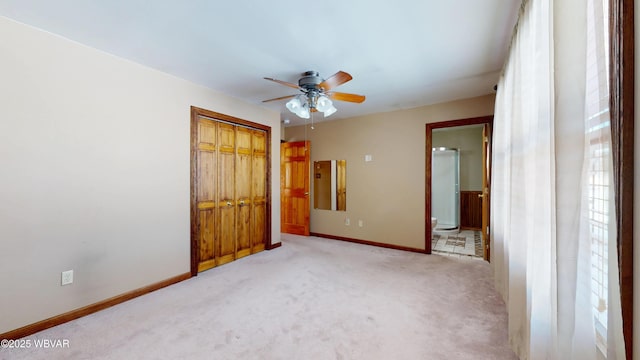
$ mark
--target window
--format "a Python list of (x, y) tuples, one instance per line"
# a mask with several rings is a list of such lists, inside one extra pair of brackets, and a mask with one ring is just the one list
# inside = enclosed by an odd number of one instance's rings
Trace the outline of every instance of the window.
[(603, 355), (607, 354), (608, 292), (609, 260), (608, 256), (609, 238), (611, 181), (611, 141), (609, 103), (609, 27), (608, 16), (609, 12), (607, 0), (590, 0), (588, 4), (588, 13), (587, 20), (588, 28), (587, 41), (586, 119), (587, 163), (587, 186), (589, 230), (591, 245), (591, 276), (592, 288), (591, 301), (595, 325), (597, 345)]

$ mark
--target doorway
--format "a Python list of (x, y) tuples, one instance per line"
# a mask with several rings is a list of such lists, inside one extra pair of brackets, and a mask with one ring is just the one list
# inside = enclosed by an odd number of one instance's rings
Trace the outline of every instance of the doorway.
[(492, 116), (481, 117), (426, 124), (425, 225), (425, 251), (430, 254), (432, 250), (479, 257), (490, 260), (489, 236), (490, 182), (490, 153)]

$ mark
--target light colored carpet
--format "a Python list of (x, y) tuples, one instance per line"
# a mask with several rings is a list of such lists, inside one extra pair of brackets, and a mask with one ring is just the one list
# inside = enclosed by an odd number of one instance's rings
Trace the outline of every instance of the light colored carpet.
[(448, 359), (516, 359), (507, 344), (507, 318), (504, 304), (494, 289), (489, 265), (481, 260), (411, 253), (312, 237), (307, 238), (283, 234), (283, 247), (270, 251), (266, 251), (202, 273), (197, 277), (91, 315), (27, 337), (32, 343), (39, 339), (68, 340), (69, 348), (57, 349), (1, 349), (1, 359)]

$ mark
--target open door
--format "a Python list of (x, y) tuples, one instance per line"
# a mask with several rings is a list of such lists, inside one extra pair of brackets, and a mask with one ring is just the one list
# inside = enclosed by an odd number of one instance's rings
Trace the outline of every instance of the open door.
[(480, 196), (482, 197), (482, 233), (483, 257), (485, 261), (490, 261), (490, 241), (489, 237), (490, 233), (489, 223), (490, 209), (490, 181), (491, 159), (491, 128), (489, 123), (486, 123), (483, 128), (483, 176), (482, 180), (483, 192)]
[(310, 141), (302, 141), (300, 142), (291, 142), (281, 144), (281, 232), (286, 233), (309, 236), (310, 204), (309, 198), (310, 184)]

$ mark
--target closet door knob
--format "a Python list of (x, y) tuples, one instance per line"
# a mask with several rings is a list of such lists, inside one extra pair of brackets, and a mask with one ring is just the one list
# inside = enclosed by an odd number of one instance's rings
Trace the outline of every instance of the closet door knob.
[(232, 206), (232, 203), (229, 201), (227, 201), (227, 206)]

